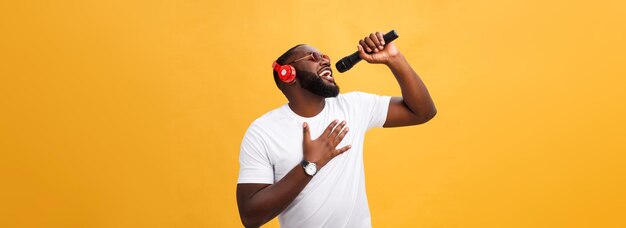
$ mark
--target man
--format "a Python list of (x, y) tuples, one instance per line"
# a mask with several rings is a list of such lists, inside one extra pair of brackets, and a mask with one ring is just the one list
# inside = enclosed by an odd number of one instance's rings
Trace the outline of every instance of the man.
[[(388, 66), (400, 85), (402, 97), (382, 96), (360, 92), (341, 94), (332, 74), (330, 59), (309, 45), (298, 45), (290, 49), (275, 61), (273, 74), (278, 87), (290, 102), (267, 113), (254, 121), (248, 128), (241, 144), (240, 159), (240, 170), (237, 189), (237, 200), (241, 219), (245, 227), (259, 227), (277, 216), (282, 227), (371, 227), (370, 213), (365, 190), (363, 159), (363, 142), (366, 131), (372, 128), (409, 126), (425, 123), (435, 116), (436, 109), (424, 84), (393, 43), (385, 44), (382, 33), (376, 32), (359, 41), (358, 48), (361, 58), (371, 64), (384, 64)], [(295, 78), (290, 71), (290, 65), (295, 71)]]

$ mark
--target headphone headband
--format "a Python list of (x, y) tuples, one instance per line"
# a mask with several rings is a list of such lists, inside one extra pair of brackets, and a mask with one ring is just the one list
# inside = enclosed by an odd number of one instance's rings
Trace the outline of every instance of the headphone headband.
[(272, 68), (276, 71), (278, 72), (278, 70), (280, 67), (280, 66), (275, 60), (272, 65)]

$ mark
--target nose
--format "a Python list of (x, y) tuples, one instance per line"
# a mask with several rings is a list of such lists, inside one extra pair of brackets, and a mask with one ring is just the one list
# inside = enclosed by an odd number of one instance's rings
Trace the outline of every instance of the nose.
[(322, 56), (320, 63), (320, 65), (325, 66), (330, 66), (330, 59), (324, 58)]

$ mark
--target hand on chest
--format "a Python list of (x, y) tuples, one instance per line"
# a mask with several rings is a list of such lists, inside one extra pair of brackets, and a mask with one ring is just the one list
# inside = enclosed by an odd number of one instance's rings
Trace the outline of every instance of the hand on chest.
[[(364, 135), (363, 127), (358, 125), (357, 121), (341, 116), (334, 118), (326, 118), (322, 120), (304, 120), (290, 121), (283, 123), (290, 126), (285, 128), (285, 132), (275, 132), (274, 137), (269, 145), (270, 157), (270, 161), (274, 164), (274, 168), (277, 175), (285, 174), (301, 161), (303, 157), (303, 137), (304, 131), (302, 127), (303, 122), (307, 122), (309, 126), (311, 139), (314, 140), (320, 137), (332, 137), (339, 134), (325, 134), (325, 132), (333, 120), (337, 119), (339, 123), (344, 120), (347, 122), (343, 129), (334, 128), (333, 130), (341, 131), (347, 127), (349, 130), (336, 148), (341, 148), (347, 145), (353, 145), (353, 149), (356, 144), (362, 144)], [(348, 151), (344, 156), (352, 156), (348, 153), (360, 153), (357, 151)]]

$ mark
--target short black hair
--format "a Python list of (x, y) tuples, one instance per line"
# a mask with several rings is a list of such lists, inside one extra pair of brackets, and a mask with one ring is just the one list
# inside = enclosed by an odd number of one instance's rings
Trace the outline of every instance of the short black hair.
[[(294, 53), (294, 51), (292, 51), (298, 47), (305, 45), (306, 44), (298, 44), (289, 49), (279, 57), (276, 61), (277, 63), (281, 65), (285, 64), (286, 60), (290, 58)], [(276, 71), (272, 70), (273, 72), (274, 80), (278, 88), (280, 89), (280, 88), (279, 84), (280, 80), (278, 73)]]

